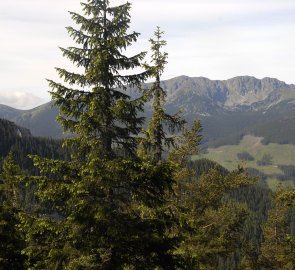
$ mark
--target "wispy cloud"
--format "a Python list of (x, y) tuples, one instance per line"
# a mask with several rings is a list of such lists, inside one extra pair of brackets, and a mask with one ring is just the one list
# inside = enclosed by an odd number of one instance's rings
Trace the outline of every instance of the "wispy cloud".
[(37, 106), (45, 102), (44, 100), (31, 94), (23, 92), (17, 91), (10, 91), (2, 92), (1, 90), (0, 95), (0, 104), (4, 104), (10, 106), (14, 108), (23, 109), (29, 109), (33, 107)]
[(142, 1), (134, 1), (133, 7), (134, 7), (133, 13), (135, 19), (139, 21), (152, 23), (154, 21), (162, 22), (164, 23), (173, 21), (183, 24), (187, 22), (200, 23), (210, 23), (213, 21), (218, 21), (222, 18), (248, 16), (267, 14), (275, 12), (283, 12), (292, 10), (295, 11), (295, 1), (290, 1), (254, 0), (256, 1), (250, 0), (245, 1), (243, 0), (205, 0), (196, 0), (192, 1), (188, 0), (179, 2), (174, 0), (170, 1), (166, 0), (159, 1), (147, 0)]
[[(164, 78), (168, 78), (183, 74), (193, 76), (204, 76), (214, 79), (224, 79), (238, 75), (253, 75), (259, 77), (272, 76), (294, 84), (295, 40), (294, 32), (295, 26), (295, 0), (182, 0), (129, 0), (132, 4), (131, 17), (132, 21), (131, 29), (142, 33), (138, 43), (130, 49), (129, 54), (150, 48), (148, 40), (152, 35), (157, 24), (165, 31), (165, 38), (168, 42), (166, 49), (169, 54), (169, 59)], [(49, 99), (47, 82), (45, 78), (57, 79), (54, 69), (55, 66), (65, 66), (71, 68), (70, 64), (62, 58), (57, 46), (65, 47), (73, 44), (66, 32), (65, 27), (72, 23), (67, 10), (80, 11), (80, 0), (15, 0), (13, 1), (0, 1), (0, 32), (2, 36), (0, 46), (0, 94), (10, 89), (21, 92), (27, 91), (44, 99)], [(111, 4), (124, 4), (127, 0), (110, 0)]]

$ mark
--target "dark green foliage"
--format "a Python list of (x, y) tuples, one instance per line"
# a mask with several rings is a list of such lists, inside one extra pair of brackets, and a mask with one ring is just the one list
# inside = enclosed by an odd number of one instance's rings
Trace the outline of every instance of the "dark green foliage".
[[(264, 122), (263, 114), (252, 111), (235, 111), (235, 113), (224, 111), (222, 111), (207, 117), (208, 116), (199, 118), (202, 122), (204, 131), (203, 130), (204, 142), (206, 147), (216, 147), (224, 145), (236, 145), (240, 142), (244, 135), (253, 133), (247, 130), (257, 123)], [(190, 122), (189, 118), (188, 120), (189, 124)]]
[(129, 12), (131, 5), (129, 3), (114, 7), (109, 7), (109, 1), (89, 1), (81, 4), (85, 16), (70, 12), (73, 20), (80, 28), (67, 27), (68, 33), (76, 43), (78, 47), (61, 48), (62, 54), (76, 66), (81, 68), (82, 73), (71, 72), (61, 68), (57, 68), (58, 74), (70, 87), (49, 80), (50, 87), (52, 88), (51, 95), (60, 112), (58, 119), (64, 130), (74, 133), (78, 136), (76, 140), (72, 140), (70, 144), (77, 144), (77, 147), (83, 146), (86, 152), (95, 147), (100, 154), (109, 157), (115, 156), (113, 149), (114, 145), (130, 156), (136, 147), (136, 141), (135, 136), (140, 130), (143, 119), (137, 116), (138, 110), (142, 110), (142, 100), (133, 100), (122, 90), (126, 90), (127, 86), (138, 87), (147, 77), (149, 73), (145, 72), (138, 74), (125, 74), (140, 66), (145, 53), (140, 53), (130, 57), (124, 56), (124, 51), (137, 40), (139, 34), (135, 32), (128, 33), (130, 18)]
[[(271, 191), (263, 185), (258, 184), (232, 189), (227, 192), (225, 196), (229, 195), (231, 199), (235, 202), (234, 204), (246, 205), (248, 210), (244, 220), (240, 225), (242, 227), (238, 237), (236, 240), (234, 251), (229, 253), (225, 256), (220, 257), (216, 255), (215, 260), (219, 265), (214, 269), (240, 269), (259, 269), (254, 267), (259, 267), (257, 263), (260, 252), (260, 247), (262, 240), (262, 226), (267, 218), (267, 213), (270, 207), (271, 195)], [(200, 175), (208, 173), (210, 169), (217, 168), (224, 176), (228, 175), (228, 171), (212, 161), (204, 159), (200, 159), (190, 163), (189, 166), (196, 171), (196, 175), (199, 179)], [(247, 170), (248, 173), (252, 175), (256, 175), (254, 172)], [(253, 265), (249, 268), (247, 268), (247, 265)], [(203, 251), (206, 245), (204, 244)], [(241, 265), (242, 262), (243, 268)]]
[(239, 160), (250, 161), (256, 160), (255, 159), (255, 158), (247, 152), (245, 150), (244, 152), (238, 153), (237, 156)]
[(236, 243), (236, 247), (233, 253), (225, 257), (220, 257), (217, 269), (233, 270), (240, 269), (260, 269), (258, 263), (258, 259), (260, 252), (261, 243), (263, 239), (262, 232), (262, 227), (267, 218), (267, 212), (270, 208), (271, 195), (271, 191), (265, 187), (257, 184), (230, 190), (227, 194), (237, 203), (243, 205), (247, 210), (247, 214), (243, 223), (241, 231)]
[[(0, 134), (1, 138), (0, 143), (0, 153), (1, 157), (5, 157), (9, 152), (11, 150), (11, 146), (15, 144), (18, 140), (20, 137), (21, 133), (20, 128), (13, 123), (9, 121), (2, 119), (0, 119)], [(29, 137), (30, 135), (28, 130), (26, 130), (26, 137)]]
[(251, 174), (250, 175), (258, 177), (258, 183), (259, 185), (264, 187), (264, 188), (268, 189), (268, 186), (266, 181), (268, 177), (267, 175), (260, 171), (254, 168), (250, 168), (252, 167), (248, 168), (247, 169), (247, 173)]
[[(168, 56), (160, 50), (167, 43), (162, 40), (162, 33), (158, 27), (152, 43), (152, 65), (146, 65), (147, 72), (129, 75), (129, 71), (140, 66), (145, 52), (128, 58), (123, 52), (138, 38), (138, 33), (128, 33), (130, 3), (111, 8), (108, 0), (89, 0), (82, 4), (84, 15), (71, 13), (73, 20), (78, 24), (78, 28), (68, 27), (69, 33), (78, 46), (60, 50), (79, 68), (81, 74), (58, 68), (57, 70), (65, 85), (50, 81), (54, 103), (60, 110), (59, 120), (65, 130), (75, 135), (64, 142), (32, 137), (28, 130), (22, 129), (6, 121), (0, 121), (0, 151), (2, 156), (12, 151), (3, 162), (3, 170), (0, 177), (0, 269), (51, 269), (60, 270), (97, 269), (146, 270), (180, 269), (294, 269), (295, 231), (294, 190), (277, 192), (271, 206), (271, 192), (262, 185), (255, 185), (257, 172), (253, 169), (245, 170), (241, 167), (231, 173), (214, 162), (204, 159), (190, 161), (191, 155), (198, 154), (202, 128), (200, 122), (193, 119), (191, 128), (184, 127), (179, 114), (169, 115), (164, 108), (166, 93), (160, 81)], [(144, 98), (134, 98), (126, 89), (138, 89), (149, 74), (155, 81), (147, 92), (152, 104), (151, 119), (145, 132), (146, 137), (139, 136), (144, 119), (137, 114), (142, 111)], [(239, 137), (251, 123), (257, 112), (250, 112), (243, 123), (238, 114), (231, 114), (242, 130), (237, 137), (233, 132), (232, 122), (228, 121), (225, 126), (221, 120), (215, 128), (214, 139), (223, 132), (236, 142)], [(265, 154), (258, 164), (262, 166), (270, 165), (272, 157)], [(20, 168), (13, 163), (13, 154), (18, 162), (32, 177), (24, 177)], [(293, 167), (281, 167), (287, 177), (293, 178)], [(238, 153), (240, 160), (254, 160), (248, 152)], [(172, 146), (165, 162), (163, 152)], [(138, 141), (142, 142), (142, 152), (138, 155)], [(178, 137), (169, 136), (173, 132), (182, 130)], [(218, 115), (215, 119), (221, 119), (225, 115)], [(211, 128), (207, 124), (205, 132)], [(202, 104), (198, 98), (196, 104)], [(32, 161), (26, 157), (29, 153)]]
[(175, 221), (173, 213), (167, 203), (168, 194), (172, 192), (174, 167), (169, 162), (158, 164), (140, 160), (136, 155), (137, 137), (143, 119), (137, 116), (137, 112), (141, 110), (143, 104), (141, 99), (133, 100), (124, 91), (127, 86), (137, 87), (146, 77), (148, 72), (138, 74), (122, 75), (141, 65), (140, 61), (145, 54), (141, 53), (130, 58), (123, 54), (125, 49), (137, 39), (138, 33), (128, 33), (130, 3), (114, 7), (109, 7), (109, 1), (89, 1), (82, 3), (84, 16), (71, 12), (73, 20), (80, 26), (78, 30), (68, 26), (69, 33), (79, 46), (62, 49), (63, 54), (84, 71), (80, 74), (69, 72), (63, 69), (57, 69), (61, 78), (71, 86), (76, 85), (76, 89), (51, 81), (53, 102), (60, 108), (59, 120), (65, 130), (75, 133), (75, 137), (66, 140), (64, 146), (72, 153), (68, 160), (42, 158), (38, 156), (33, 156), (34, 164), (41, 172), (41, 176), (31, 178), (29, 182), (36, 185), (36, 195), (42, 206), (22, 215), (22, 225), (26, 233), (27, 246), (23, 251), (28, 257), (28, 268), (35, 269), (176, 269), (179, 264), (178, 256), (174, 252), (179, 237), (171, 233)]
[(294, 135), (295, 129), (295, 124), (294, 111), (287, 102), (283, 102), (279, 104), (272, 109), (273, 110), (261, 123), (257, 124), (249, 129), (249, 133), (259, 137), (264, 137), (262, 142), (265, 144), (271, 143), (286, 144), (295, 144), (295, 139)]
[[(24, 252), (29, 256), (29, 265), (35, 269), (45, 269), (59, 264), (62, 269), (93, 269), (123, 269), (128, 266), (140, 269), (154, 269), (155, 265), (163, 269), (167, 266), (171, 269), (175, 269), (177, 263), (169, 252), (175, 244), (176, 237), (165, 236), (167, 226), (172, 220), (171, 212), (160, 211), (165, 201), (163, 196), (166, 189), (170, 189), (169, 185), (172, 168), (167, 164), (162, 164), (155, 167), (148, 164), (137, 163), (131, 160), (116, 159), (108, 161), (96, 159), (91, 165), (72, 162), (63, 162), (46, 160), (35, 157), (35, 164), (46, 172), (55, 173), (56, 177), (52, 178), (43, 177), (38, 179), (38, 197), (41, 201), (50, 203), (53, 211), (51, 216), (34, 213), (24, 216), (24, 226), (27, 233), (26, 237), (28, 245)], [(160, 212), (163, 217), (159, 219)]]
[[(260, 252), (260, 247), (262, 240), (262, 225), (265, 221), (267, 217), (267, 212), (270, 207), (270, 191), (258, 186), (252, 186), (254, 187), (241, 188), (233, 190), (229, 195), (240, 203), (246, 203), (251, 211), (250, 214), (246, 215), (246, 219), (241, 223), (244, 223), (242, 231), (236, 244), (235, 252), (232, 255), (228, 254), (222, 257), (215, 256), (214, 262), (218, 264), (217, 269), (238, 269), (242, 260), (244, 269), (256, 269), (253, 267), (259, 267), (258, 263), (257, 263)], [(50, 259), (55, 265), (59, 265), (66, 257), (71, 255), (73, 250), (67, 246), (63, 247), (61, 252), (56, 254), (51, 258), (48, 258), (46, 251), (51, 247), (56, 247), (54, 243), (56, 234), (53, 233), (56, 228), (54, 223), (50, 223), (50, 219), (46, 218), (37, 220), (43, 222), (43, 226), (38, 228), (33, 224), (37, 224), (39, 226), (34, 216), (25, 219), (31, 231), (33, 226), (36, 233), (40, 230), (44, 233), (44, 237), (42, 241), (44, 241), (42, 245), (43, 249), (32, 250), (32, 254), (35, 254), (35, 257), (45, 261), (49, 263)], [(213, 168), (219, 167), (219, 171), (225, 176), (228, 172), (214, 162), (203, 159), (188, 163), (191, 170), (196, 169), (195, 177), (199, 177), (204, 173), (208, 173)], [(56, 211), (52, 206), (47, 204), (47, 208), (45, 213), (51, 213), (51, 216), (56, 218), (62, 221), (61, 217), (56, 213), (60, 213), (60, 210)], [(290, 227), (290, 232), (294, 232), (294, 210), (285, 218)], [(16, 238), (15, 246), (23, 247), (24, 243), (23, 240)], [(176, 239), (172, 237), (166, 244), (170, 242), (166, 247), (174, 245)], [(29, 236), (27, 233), (27, 237), (36, 244), (34, 239), (38, 236), (36, 235)], [(53, 185), (53, 192), (56, 193), (57, 198), (61, 195), (57, 192), (56, 185)], [(35, 210), (40, 212), (43, 216), (45, 208), (39, 209), (34, 206)], [(7, 231), (3, 235), (8, 239), (12, 235)], [(66, 228), (65, 223), (61, 223), (57, 228)], [(139, 234), (146, 243), (145, 234)], [(142, 190), (140, 197), (144, 195), (146, 190)], [(144, 225), (140, 226), (141, 230), (146, 230)], [(19, 223), (19, 219), (15, 219), (13, 222)], [(62, 162), (61, 164), (61, 168), (66, 168)], [(9, 227), (10, 231), (15, 229), (13, 227)], [(84, 245), (87, 245), (87, 240), (84, 240)], [(37, 253), (37, 251), (43, 250), (41, 254)], [(112, 175), (114, 172), (113, 167), (111, 167)], [(122, 239), (121, 236), (117, 235), (118, 239)], [(28, 138), (21, 138), (20, 140), (25, 140)], [(17, 234), (13, 231), (13, 235), (17, 236)], [(13, 129), (12, 132), (9, 136), (14, 134)], [(125, 166), (124, 175), (127, 170)], [(207, 246), (203, 245), (202, 250)], [(32, 205), (28, 207), (32, 210)], [(77, 169), (77, 163), (74, 168)], [(31, 199), (28, 198), (29, 204)], [(47, 146), (45, 142), (43, 146)], [(81, 233), (83, 237), (86, 235)], [(10, 128), (7, 125), (7, 130)], [(31, 137), (30, 140), (35, 139)], [(156, 227), (160, 230), (159, 226)], [(18, 270), (17, 266), (14, 267)], [(29, 205), (27, 203), (23, 205)], [(133, 251), (135, 255), (137, 253)]]
[(266, 219), (267, 215), (267, 212), (271, 205), (270, 203), (271, 199), (271, 190), (268, 189), (262, 186), (256, 185), (253, 186), (245, 187), (234, 190), (229, 192), (230, 196), (236, 200), (242, 203), (247, 203), (248, 206), (250, 210), (256, 213), (262, 218), (262, 221)]
[[(145, 133), (145, 138), (142, 139), (142, 148), (141, 146), (142, 155), (149, 156), (155, 164), (162, 160), (162, 155), (165, 147), (169, 149), (176, 146), (175, 138), (171, 134), (181, 130), (185, 122), (178, 114), (170, 115), (165, 112), (164, 106), (167, 93), (162, 89), (160, 78), (164, 70), (167, 60), (168, 54), (162, 51), (162, 47), (166, 45), (166, 41), (162, 40), (163, 33), (158, 26), (154, 34), (155, 34), (155, 39), (150, 39), (152, 56), (151, 65), (145, 65), (146, 68), (151, 76), (155, 81), (147, 92), (147, 96), (152, 102), (152, 115)], [(168, 130), (170, 135), (166, 134)]]
[[(51, 158), (56, 158), (65, 159), (69, 156), (69, 152), (61, 147), (63, 141), (59, 140), (55, 140), (47, 138), (36, 138), (31, 136), (29, 131), (17, 126), (13, 123), (6, 120), (0, 119), (0, 158), (6, 157), (10, 151), (12, 152), (14, 157), (15, 162), (20, 166), (22, 170), (27, 172), (31, 174), (39, 174), (37, 168), (33, 166), (33, 161), (27, 156), (30, 154), (36, 154), (44, 157)], [(1, 165), (1, 159), (0, 160)]]
[[(262, 143), (265, 144), (271, 143), (286, 144), (295, 144), (295, 125), (294, 110), (291, 104), (283, 102), (271, 108), (264, 114), (259, 111), (238, 111), (234, 113), (227, 113), (225, 112), (212, 115), (208, 117), (200, 117), (204, 128), (203, 136), (204, 134), (204, 142), (206, 143), (206, 147), (218, 147), (224, 145), (237, 145), (244, 135), (250, 134), (259, 137), (263, 137)], [(188, 122), (192, 121), (189, 115), (186, 119)]]
[(222, 175), (218, 169), (212, 169), (207, 172), (202, 174), (199, 178), (192, 181), (183, 186), (179, 200), (183, 209), (182, 216), (187, 215), (187, 219), (183, 219), (182, 229), (181, 234), (184, 234), (185, 239), (180, 246), (179, 252), (185, 257), (190, 269), (219, 269), (223, 262), (226, 263), (226, 259), (231, 257), (241, 245), (243, 228), (248, 216), (246, 207), (230, 199), (227, 194), (229, 190), (235, 190), (241, 186), (251, 185), (256, 180), (248, 176), (240, 170)]
[(23, 200), (21, 200), (24, 194), (21, 194), (20, 184), (21, 176), (20, 168), (14, 164), (13, 157), (11, 152), (4, 161), (0, 176), (0, 270), (13, 269), (18, 270), (24, 269), (24, 264), (25, 258), (21, 252), (25, 245), (23, 236), (18, 226), (20, 222), (19, 219), (19, 215), (22, 210), (22, 206)]
[[(241, 244), (243, 228), (247, 218), (247, 210), (242, 204), (238, 204), (228, 196), (228, 192), (236, 190), (240, 187), (248, 186), (254, 183), (256, 179), (246, 174), (242, 168), (240, 168), (234, 172), (228, 172), (216, 163), (205, 160), (199, 160), (192, 162), (188, 162), (186, 154), (193, 154), (197, 149), (193, 151), (199, 143), (200, 139), (198, 135), (200, 131), (200, 125), (196, 122), (192, 129), (184, 133), (185, 140), (182, 141), (182, 146), (171, 153), (171, 160), (181, 165), (175, 176), (177, 180), (177, 200), (179, 209), (177, 213), (180, 217), (180, 221), (181, 225), (178, 232), (184, 239), (181, 243), (177, 252), (183, 256), (185, 260), (187, 269), (220, 269), (224, 262), (226, 265), (232, 257)], [(234, 265), (239, 265), (239, 259), (237, 261)]]
[(277, 178), (284, 181), (286, 180), (290, 180), (295, 181), (295, 166), (289, 165), (279, 165), (279, 169), (281, 169), (284, 175), (277, 176), (279, 177)]
[(269, 154), (264, 154), (261, 159), (257, 161), (257, 165), (260, 166), (265, 166), (272, 165), (272, 156)]
[(194, 174), (194, 177), (199, 178), (203, 173), (207, 173), (212, 169), (217, 169), (221, 174), (225, 176), (228, 172), (228, 170), (227, 170), (219, 164), (213, 161), (203, 158), (198, 160), (192, 161), (191, 160), (188, 164), (189, 169), (193, 170)]
[(261, 269), (294, 269), (295, 265), (294, 248), (295, 250), (295, 235), (290, 233), (290, 226), (287, 221), (288, 221), (288, 216), (291, 210), (295, 203), (295, 190), (283, 190), (280, 186), (274, 195), (273, 202), (273, 207), (269, 210), (268, 214), (268, 218), (266, 223), (263, 229), (264, 240), (261, 247), (261, 254), (260, 259)]

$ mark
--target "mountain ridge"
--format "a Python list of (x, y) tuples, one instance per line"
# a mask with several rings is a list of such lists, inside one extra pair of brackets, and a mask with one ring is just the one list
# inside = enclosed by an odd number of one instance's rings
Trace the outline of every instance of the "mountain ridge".
[(196, 112), (207, 114), (217, 113), (220, 109), (225, 110), (233, 111), (247, 108), (249, 110), (256, 109), (264, 109), (281, 101), (282, 94), (286, 91), (291, 92), (295, 99), (295, 85), (289, 84), (274, 78), (266, 77), (262, 79), (258, 79), (252, 76), (239, 76), (226, 80), (213, 80), (203, 77), (195, 77), (181, 76), (169, 80), (163, 81), (162, 85), (164, 89), (167, 89), (167, 104), (173, 105), (175, 104), (184, 106), (189, 103), (192, 99), (197, 103), (207, 104), (207, 107), (201, 106), (198, 108), (194, 107), (190, 109)]
[[(205, 142), (217, 141), (226, 137), (229, 144), (231, 137), (239, 137), (241, 133), (251, 133), (258, 136), (267, 137), (267, 142), (271, 138), (278, 140), (278, 134), (269, 136), (270, 133), (278, 133), (270, 123), (274, 122), (282, 127), (282, 123), (287, 124), (289, 119), (292, 126), (288, 129), (292, 131), (290, 136), (283, 136), (281, 141), (295, 143), (295, 139), (291, 138), (295, 133), (293, 135), (293, 124), (295, 129), (295, 85), (286, 83), (274, 78), (266, 77), (262, 79), (258, 79), (252, 76), (239, 76), (226, 80), (213, 80), (203, 77), (190, 77), (185, 75), (162, 81), (162, 86), (167, 92), (165, 108), (168, 113), (175, 113), (181, 109), (184, 118), (190, 123), (197, 118), (201, 120), (204, 128), (203, 136)], [(30, 129), (34, 136), (43, 136), (57, 138), (65, 136), (59, 124), (55, 121), (58, 111), (56, 107), (52, 107), (52, 102), (49, 102), (30, 110), (18, 110), (4, 105), (0, 105), (0, 118), (5, 118), (16, 123), (18, 125)], [(146, 116), (150, 115), (151, 111), (151, 104), (146, 104)], [(147, 84), (142, 87), (147, 88), (151, 84)]]

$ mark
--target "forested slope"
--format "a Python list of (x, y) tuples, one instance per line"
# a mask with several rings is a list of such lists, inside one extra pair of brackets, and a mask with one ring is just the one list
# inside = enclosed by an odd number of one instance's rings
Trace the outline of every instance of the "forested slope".
[(68, 155), (65, 150), (61, 149), (62, 141), (48, 138), (37, 137), (33, 137), (28, 129), (23, 128), (16, 125), (12, 122), (0, 118), (0, 154), (1, 160), (8, 155), (9, 152), (12, 152), (16, 162), (21, 166), (21, 168), (32, 173), (33, 171), (36, 172), (31, 160), (27, 155), (36, 154), (44, 157), (51, 158), (58, 158), (65, 159)]

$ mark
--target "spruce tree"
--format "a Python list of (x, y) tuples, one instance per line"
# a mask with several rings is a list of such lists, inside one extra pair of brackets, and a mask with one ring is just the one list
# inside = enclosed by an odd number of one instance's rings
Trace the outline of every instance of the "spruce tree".
[(84, 16), (71, 12), (73, 20), (81, 27), (77, 30), (68, 26), (68, 31), (80, 47), (73, 47), (62, 49), (62, 53), (85, 72), (79, 74), (58, 68), (57, 71), (67, 84), (63, 85), (49, 80), (50, 85), (53, 89), (51, 93), (54, 102), (60, 110), (59, 120), (66, 131), (74, 133), (73, 138), (66, 140), (64, 144), (72, 154), (70, 160), (55, 160), (42, 158), (38, 156), (32, 157), (35, 165), (40, 169), (42, 176), (30, 178), (37, 188), (36, 194), (41, 206), (23, 215), (22, 223), (26, 234), (27, 248), (23, 251), (28, 257), (28, 268), (34, 269), (176, 269), (177, 265), (176, 257), (172, 251), (175, 247), (177, 239), (166, 234), (172, 220), (169, 209), (165, 210), (166, 194), (172, 187), (172, 165), (167, 163), (157, 165), (140, 160), (135, 153), (137, 137), (142, 119), (136, 115), (142, 107), (141, 99), (133, 100), (123, 91), (129, 86), (136, 87), (145, 79), (149, 72), (127, 75), (127, 72), (139, 66), (144, 52), (128, 58), (123, 54), (125, 49), (137, 39), (138, 33), (127, 33), (130, 20), (129, 11), (130, 3), (111, 8), (107, 0), (90, 0), (83, 4)]
[(109, 7), (109, 0), (88, 0), (87, 3), (82, 3), (84, 16), (70, 12), (73, 20), (80, 28), (67, 27), (69, 34), (80, 47), (61, 48), (62, 54), (84, 72), (80, 74), (57, 67), (57, 72), (67, 85), (63, 85), (50, 80), (49, 83), (52, 89), (51, 95), (60, 112), (59, 120), (65, 131), (70, 131), (76, 135), (76, 139), (71, 141), (82, 152), (95, 148), (96, 156), (110, 158), (115, 156), (119, 149), (123, 149), (127, 154), (132, 154), (136, 145), (134, 136), (138, 133), (143, 119), (137, 116), (137, 111), (141, 109), (142, 103), (138, 100), (133, 100), (123, 91), (129, 86), (138, 87), (147, 77), (149, 73), (145, 72), (138, 74), (126, 74), (132, 70), (141, 66), (141, 61), (146, 54), (142, 52), (130, 57), (124, 55), (125, 50), (136, 41), (139, 34), (135, 32), (128, 33), (130, 18), (129, 12), (131, 5), (127, 3), (116, 7)]
[(168, 43), (162, 39), (164, 33), (158, 26), (154, 33), (155, 37), (150, 39), (152, 56), (150, 65), (145, 65), (150, 75), (155, 80), (148, 91), (148, 96), (152, 103), (152, 116), (148, 124), (147, 130), (145, 132), (146, 137), (143, 139), (142, 144), (143, 150), (147, 156), (149, 156), (154, 163), (159, 163), (163, 158), (164, 147), (170, 148), (171, 146), (175, 146), (175, 138), (170, 134), (181, 130), (185, 122), (180, 116), (179, 113), (172, 115), (167, 114), (162, 106), (165, 104), (166, 92), (161, 85), (161, 76), (164, 71), (168, 56), (167, 52), (162, 52), (162, 48)]

